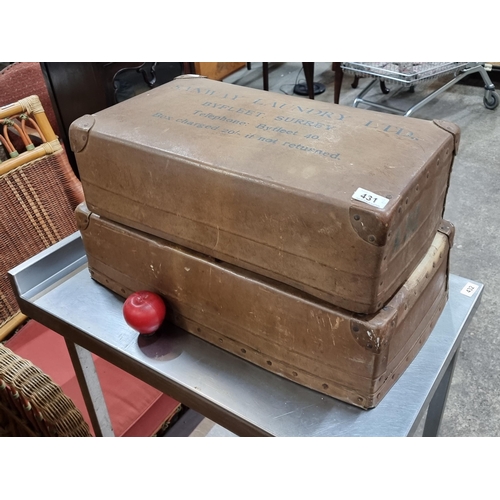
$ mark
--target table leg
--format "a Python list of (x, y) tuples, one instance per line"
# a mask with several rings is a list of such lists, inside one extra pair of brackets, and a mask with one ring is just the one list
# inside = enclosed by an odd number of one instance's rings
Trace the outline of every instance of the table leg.
[(263, 75), (263, 89), (266, 91), (270, 90), (269, 89), (269, 64), (268, 62), (264, 62), (262, 63)]
[(115, 436), (107, 408), (91, 353), (85, 349), (66, 339), (66, 343), (83, 397), (88, 411), (95, 435), (99, 437), (108, 437)]
[(430, 402), (428, 409), (423, 432), (423, 437), (437, 437), (439, 430), (451, 382), (458, 355), (458, 348), (443, 376), (435, 393)]

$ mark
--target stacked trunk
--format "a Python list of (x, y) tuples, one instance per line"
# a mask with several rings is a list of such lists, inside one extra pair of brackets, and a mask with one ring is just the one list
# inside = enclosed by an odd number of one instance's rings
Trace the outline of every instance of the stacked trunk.
[(150, 289), (165, 297), (172, 321), (188, 331), (259, 366), (308, 387), (363, 408), (375, 407), (416, 355), (440, 315), (447, 298), (448, 258), (454, 229), (442, 219), (452, 164), (458, 146), (459, 128), (447, 122), (417, 120), (265, 92), (198, 78), (180, 79), (91, 116), (82, 117), (71, 125), (70, 134), (87, 202), (76, 213), (93, 278), (124, 297), (138, 289)]

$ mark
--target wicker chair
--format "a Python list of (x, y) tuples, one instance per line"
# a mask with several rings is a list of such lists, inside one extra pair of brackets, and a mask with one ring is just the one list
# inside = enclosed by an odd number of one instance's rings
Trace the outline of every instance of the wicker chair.
[[(89, 436), (94, 434), (81, 390), (63, 337), (36, 321), (30, 320), (0, 347), (0, 435), (71, 436)], [(97, 356), (93, 355), (94, 361), (115, 435), (126, 437), (145, 437), (161, 434), (179, 415), (183, 408), (178, 402)]]
[(38, 79), (31, 62), (24, 66), (20, 62), (0, 72), (0, 126), (0, 149), (4, 149), (8, 159), (0, 162), (0, 249), (0, 341), (27, 318), (21, 313), (8, 280), (7, 271), (77, 230), (73, 212), (77, 205), (84, 200), (83, 190), (70, 165), (65, 152), (53, 130), (38, 95), (23, 98), (15, 102), (5, 102), (2, 95), (6, 90), (9, 97), (16, 91), (12, 78), (25, 68), (29, 73), (19, 80), (24, 83), (22, 89), (26, 88), (26, 77), (30, 77), (29, 83), (38, 89), (41, 72)]
[(89, 427), (81, 413), (74, 404), (63, 392), (59, 386), (49, 377), (29, 361), (22, 358), (0, 343), (0, 437), (12, 436), (19, 437), (35, 437), (39, 436), (56, 437), (82, 437), (91, 436)]
[[(90, 421), (64, 341), (61, 336), (33, 320), (29, 320), (20, 311), (8, 278), (9, 270), (77, 230), (73, 209), (83, 200), (83, 191), (53, 130), (39, 98), (34, 95), (0, 107), (0, 149), (4, 149), (8, 157), (0, 165), (0, 341), (8, 339), (0, 351), (0, 435), (92, 435), (93, 430), (86, 424)], [(115, 434), (119, 436), (154, 436), (169, 424), (182, 407), (178, 402), (96, 356), (94, 358)], [(6, 104), (1, 95), (6, 89), (11, 96), (16, 82), (36, 84), (41, 72), (34, 71), (33, 63), (19, 63), (0, 72), (0, 104)], [(7, 74), (10, 80), (14, 73), (19, 77), (6, 86), (2, 79)], [(27, 68), (31, 81), (21, 77), (22, 68)]]

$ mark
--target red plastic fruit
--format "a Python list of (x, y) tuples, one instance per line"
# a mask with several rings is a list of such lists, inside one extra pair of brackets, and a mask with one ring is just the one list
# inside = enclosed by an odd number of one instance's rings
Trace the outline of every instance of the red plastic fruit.
[(129, 326), (141, 334), (148, 335), (152, 334), (157, 331), (165, 319), (166, 313), (166, 307), (162, 298), (155, 293), (145, 290), (132, 293), (126, 300), (123, 307), (123, 315), (125, 320)]

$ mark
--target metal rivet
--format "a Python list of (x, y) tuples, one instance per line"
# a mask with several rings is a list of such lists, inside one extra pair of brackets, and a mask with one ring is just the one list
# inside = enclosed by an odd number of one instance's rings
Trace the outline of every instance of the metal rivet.
[(354, 332), (359, 332), (359, 327), (358, 326), (354, 326), (353, 329)]
[(242, 348), (241, 351), (241, 352), (245, 354), (246, 353), (246, 349)]
[(360, 216), (358, 215), (354, 215), (354, 220), (359, 221), (360, 220)]
[(267, 363), (270, 367), (272, 364), (272, 362), (268, 360)]
[(323, 384), (322, 385), (323, 389), (328, 389), (328, 385), (325, 383)]
[(369, 235), (368, 240), (370, 242), (374, 242), (376, 240), (375, 236), (371, 235)]

